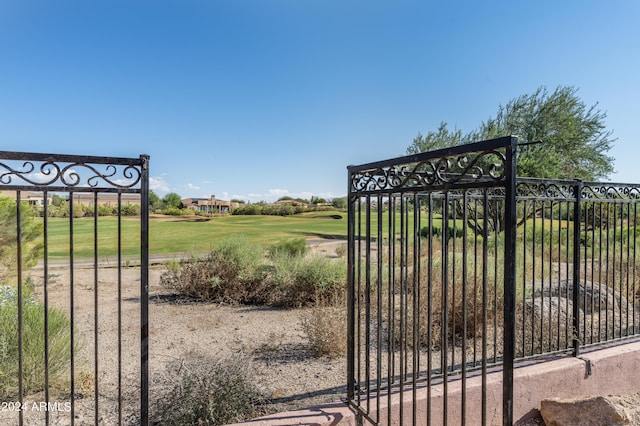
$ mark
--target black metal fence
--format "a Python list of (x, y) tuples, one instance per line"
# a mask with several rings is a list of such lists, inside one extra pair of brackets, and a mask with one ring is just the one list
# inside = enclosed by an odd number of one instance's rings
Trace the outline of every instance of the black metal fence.
[[(5, 198), (0, 203), (1, 238), (0, 265), (0, 313), (3, 323), (0, 345), (3, 369), (0, 373), (0, 392), (3, 405), (0, 420), (1, 424), (148, 424), (148, 229), (149, 157), (129, 158), (92, 157), (8, 152), (0, 152), (0, 190)], [(135, 215), (126, 218), (124, 211)], [(40, 265), (32, 267), (38, 257)], [(127, 268), (131, 264), (140, 268)]]
[[(349, 290), (348, 401), (361, 417), (374, 424), (467, 424), (471, 418), (475, 423), (492, 424), (497, 420), (488, 416), (497, 408), (488, 406), (487, 373), (502, 370), (502, 424), (513, 424), (513, 362), (553, 353), (572, 352), (577, 356), (582, 347), (633, 336), (640, 332), (638, 305), (640, 283), (636, 284), (637, 205), (640, 201), (640, 186), (515, 178), (516, 138), (510, 137), (349, 168)], [(471, 381), (479, 384), (480, 396), (467, 394)], [(472, 399), (476, 407), (480, 398), (480, 414), (468, 410)]]

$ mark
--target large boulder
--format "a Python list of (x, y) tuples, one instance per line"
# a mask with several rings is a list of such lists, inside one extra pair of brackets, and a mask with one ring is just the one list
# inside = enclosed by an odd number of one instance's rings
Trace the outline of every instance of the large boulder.
[[(606, 310), (619, 311), (621, 308), (626, 311), (627, 305), (627, 299), (611, 288), (604, 284), (596, 283), (588, 281), (580, 281), (578, 284), (578, 292), (579, 304), (585, 314)], [(534, 283), (536, 288), (533, 294), (533, 298), (546, 297), (561, 297), (573, 299), (573, 280), (562, 280), (543, 281), (538, 280)]]
[(607, 425), (611, 426), (626, 425), (640, 425), (640, 393), (620, 396), (603, 396), (569, 399), (548, 399), (541, 402), (541, 414), (547, 426), (596, 426)]

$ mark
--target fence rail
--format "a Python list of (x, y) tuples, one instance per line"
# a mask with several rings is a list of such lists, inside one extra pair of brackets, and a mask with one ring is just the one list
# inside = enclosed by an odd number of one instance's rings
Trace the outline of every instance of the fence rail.
[[(486, 382), (488, 372), (497, 369), (503, 372), (503, 424), (512, 424), (514, 362), (557, 353), (572, 353), (577, 356), (582, 348), (631, 337), (640, 333), (640, 285), (636, 279), (639, 185), (515, 178), (516, 138), (509, 137), (349, 168), (349, 268), (348, 401), (361, 417), (374, 424), (387, 424), (393, 419), (401, 424), (465, 424), (469, 417), (467, 383), (471, 376), (481, 376), (481, 424), (488, 424)], [(452, 412), (446, 395), (453, 381), (461, 388), (461, 397)], [(431, 407), (432, 389), (436, 384), (445, 396), (440, 407)], [(426, 394), (426, 412), (415, 405), (419, 392)], [(459, 413), (459, 417), (449, 419), (449, 412)]]

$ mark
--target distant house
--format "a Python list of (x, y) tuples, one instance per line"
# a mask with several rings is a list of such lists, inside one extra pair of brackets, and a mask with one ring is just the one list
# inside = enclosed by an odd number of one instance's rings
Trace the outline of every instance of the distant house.
[(227, 214), (232, 212), (236, 208), (240, 207), (240, 203), (217, 199), (214, 194), (207, 198), (186, 198), (181, 200), (183, 207), (196, 211), (207, 213)]
[[(20, 191), (20, 196), (22, 201), (26, 201), (29, 205), (36, 206), (45, 206), (45, 198), (43, 192), (38, 192)], [(9, 190), (0, 191), (0, 196), (9, 197), (15, 199), (17, 198), (17, 191)], [(47, 205), (52, 205), (52, 197), (48, 195), (47, 200)]]
[[(97, 204), (100, 206), (117, 207), (118, 203), (118, 194), (112, 193), (98, 193)], [(73, 193), (73, 204), (75, 205), (94, 206), (94, 193)], [(121, 202), (123, 206), (128, 205), (141, 205), (141, 198), (139, 194), (121, 194)]]

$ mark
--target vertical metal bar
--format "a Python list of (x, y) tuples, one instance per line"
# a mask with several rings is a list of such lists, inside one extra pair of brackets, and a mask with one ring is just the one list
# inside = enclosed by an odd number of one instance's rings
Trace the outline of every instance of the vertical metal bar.
[[(553, 232), (554, 228), (553, 213), (554, 207), (554, 203), (552, 200), (550, 203), (550, 216), (549, 223), (550, 221), (549, 238), (549, 265), (548, 263), (549, 271), (549, 294), (548, 296), (549, 300), (548, 321), (548, 337), (547, 342), (548, 344), (547, 349), (548, 353), (552, 351), (552, 335), (553, 337), (552, 328), (552, 315), (551, 308), (553, 301), (553, 255), (554, 251), (553, 248), (554, 236)], [(543, 313), (544, 311), (544, 303), (543, 305)]]
[(545, 210), (546, 202), (541, 200), (542, 209), (541, 232), (541, 242), (540, 246), (541, 256), (541, 293), (541, 305), (542, 307), (540, 317), (540, 352), (543, 353), (545, 352), (544, 347), (544, 314), (545, 286), (545, 266), (546, 262), (545, 255), (545, 233), (546, 217)]
[(352, 192), (351, 179), (352, 181), (352, 171), (348, 168), (348, 219), (347, 262), (348, 274), (347, 278), (348, 282), (347, 289), (347, 398), (350, 403), (355, 401), (355, 347), (354, 349), (355, 341), (354, 335), (355, 331), (355, 296), (354, 292), (355, 264), (355, 240), (355, 204), (356, 200)]
[[(365, 213), (365, 296), (365, 382), (365, 386), (369, 394), (371, 388), (370, 373), (371, 359), (370, 355), (371, 339), (371, 332), (370, 328), (371, 322), (371, 289), (370, 285), (371, 281), (371, 202), (370, 194), (365, 197), (366, 202)], [(371, 412), (370, 398), (366, 399), (367, 412)]]
[[(599, 241), (598, 245), (599, 249), (598, 258), (598, 294), (602, 294), (602, 275), (604, 266), (602, 256), (602, 244), (603, 238), (602, 234), (603, 220), (603, 202), (598, 202), (599, 210), (599, 221), (598, 225), (599, 233)], [(602, 298), (598, 296), (598, 342), (601, 341), (601, 327), (602, 323), (601, 318)]]
[(479, 264), (478, 257), (478, 242), (479, 232), (477, 232), (479, 220), (478, 219), (478, 209), (479, 201), (477, 197), (474, 197), (474, 222), (476, 230), (474, 234), (474, 276), (473, 299), (473, 328), (474, 332), (473, 341), (473, 366), (476, 367), (478, 363), (477, 358), (478, 347), (477, 343), (477, 332), (475, 332), (478, 328), (477, 321), (478, 323), (478, 314), (477, 316), (478, 309), (477, 305), (478, 285), (478, 268)]
[(420, 277), (420, 259), (421, 227), (421, 216), (420, 201), (416, 192), (413, 196), (414, 213), (413, 218), (413, 313), (413, 371), (413, 425), (418, 425), (417, 416), (417, 383), (420, 372), (420, 300), (420, 286), (421, 282)]
[(488, 190), (484, 188), (483, 195), (483, 235), (482, 254), (483, 258), (482, 267), (482, 357), (481, 361), (482, 365), (482, 376), (481, 380), (482, 384), (482, 408), (481, 417), (483, 426), (487, 424), (487, 360), (488, 356), (487, 349), (488, 315), (487, 303), (488, 301), (488, 250), (489, 252), (488, 243), (489, 232), (488, 230), (489, 222), (488, 213), (489, 209), (488, 194)]
[(631, 225), (630, 208), (630, 203), (626, 203), (627, 209), (627, 253), (626, 255), (627, 261), (625, 262), (626, 266), (626, 293), (625, 326), (626, 332), (626, 336), (629, 336), (629, 300), (631, 295), (629, 291), (630, 277), (630, 265), (631, 267), (630, 252), (631, 243), (630, 236)]
[(573, 318), (574, 336), (573, 341), (573, 354), (577, 357), (580, 353), (580, 320), (579, 315), (580, 311), (579, 300), (580, 266), (581, 262), (580, 251), (581, 222), (582, 220), (581, 211), (583, 184), (581, 180), (577, 179), (575, 185), (575, 201), (573, 215), (573, 230), (574, 232), (573, 245)]
[[(23, 339), (23, 281), (22, 270), (23, 266), (22, 253), (22, 227), (21, 190), (16, 190), (16, 232), (17, 252), (16, 256), (17, 270), (17, 303), (18, 325), (18, 400), (20, 404), (20, 408), (22, 407), (24, 402), (23, 398), (24, 390)], [(23, 412), (21, 408), (19, 412), (19, 424), (23, 425)]]
[(461, 407), (461, 425), (466, 424), (466, 411), (467, 406), (466, 402), (467, 392), (467, 327), (468, 323), (467, 300), (467, 291), (468, 279), (467, 275), (468, 249), (468, 190), (464, 190), (462, 203), (463, 213), (463, 230), (462, 253), (463, 257), (462, 262), (462, 311), (463, 315), (462, 322), (462, 361), (462, 384)]
[[(536, 284), (537, 270), (536, 265), (537, 243), (537, 201), (533, 200), (533, 217), (532, 232), (533, 236), (532, 241), (532, 268), (533, 272), (532, 283), (532, 309), (535, 305)], [(535, 343), (536, 339), (535, 330), (535, 326), (536, 324), (534, 312), (532, 310), (531, 327), (531, 355), (534, 355), (535, 351)]]
[(141, 314), (141, 426), (148, 426), (149, 402), (149, 321), (148, 312), (149, 282), (149, 161), (150, 157), (147, 155), (141, 155), (141, 219), (141, 275), (140, 292)]
[(383, 257), (382, 259), (383, 247), (383, 199), (381, 195), (378, 195), (377, 204), (377, 280), (377, 351), (376, 404), (376, 413), (380, 417), (381, 400), (382, 372), (382, 348), (383, 344), (382, 325), (384, 321), (383, 316), (383, 300), (382, 296), (383, 290)]
[(448, 282), (449, 256), (448, 252), (449, 234), (449, 223), (448, 219), (449, 213), (449, 190), (444, 193), (444, 201), (441, 234), (442, 236), (442, 282), (441, 286), (442, 290), (441, 307), (441, 369), (443, 377), (443, 425), (448, 425), (448, 375), (449, 371), (448, 362)]
[(117, 349), (118, 365), (118, 425), (122, 425), (122, 343), (122, 195), (119, 191), (117, 202), (117, 211), (118, 217), (117, 222), (117, 255), (118, 259), (117, 294), (117, 307), (118, 317), (117, 321), (118, 335)]
[(400, 370), (399, 389), (399, 421), (402, 425), (404, 421), (404, 387), (406, 380), (405, 374), (406, 374), (405, 364), (406, 360), (406, 306), (405, 302), (406, 286), (403, 269), (404, 255), (403, 245), (405, 221), (404, 220), (404, 197), (400, 195), (400, 283), (399, 294), (400, 300), (399, 314), (400, 318), (400, 327), (399, 332), (400, 336), (399, 349), (399, 366)]
[[(493, 340), (493, 364), (497, 363), (498, 359), (498, 343), (497, 339), (498, 321), (498, 275), (499, 253), (499, 233), (500, 229), (499, 204), (499, 200), (495, 200), (494, 223), (494, 272), (493, 295)], [(507, 288), (503, 286), (503, 293)], [(515, 246), (514, 249), (511, 253), (515, 253)]]
[(388, 372), (387, 370), (389, 391), (387, 393), (387, 419), (391, 419), (392, 413), (392, 394), (390, 390), (391, 385), (395, 383), (395, 355), (396, 333), (395, 306), (395, 264), (394, 260), (395, 256), (395, 202), (393, 197), (390, 193), (388, 203), (388, 224), (387, 228), (388, 252), (388, 299), (389, 333), (389, 343), (387, 347), (387, 362)]
[[(522, 271), (523, 289), (522, 312), (522, 340), (521, 344), (522, 348), (522, 357), (526, 356), (526, 347), (525, 349), (526, 341), (526, 322), (527, 324), (526, 305), (525, 303), (527, 295), (527, 263), (526, 265), (527, 257), (527, 232), (528, 210), (527, 200), (523, 200), (523, 209), (524, 213), (523, 217), (522, 260)], [(534, 276), (535, 278), (535, 271)]]
[[(606, 205), (607, 211), (607, 218), (606, 241), (606, 259), (605, 280), (605, 284), (607, 287), (611, 287), (609, 280), (609, 268), (610, 252), (609, 254), (610, 244), (609, 238), (610, 232), (610, 205), (608, 204)], [(605, 315), (605, 340), (609, 340), (609, 291), (606, 291), (605, 296), (605, 304), (606, 308)]]
[(433, 337), (432, 332), (432, 308), (433, 258), (433, 198), (433, 193), (428, 193), (428, 239), (427, 280), (427, 370), (428, 374), (427, 379), (427, 426), (431, 426), (432, 409), (431, 404), (431, 393), (433, 372), (432, 351), (432, 341)]
[[(43, 288), (44, 310), (44, 350), (45, 384), (45, 403), (49, 406), (50, 395), (49, 392), (49, 304), (48, 285), (49, 281), (48, 264), (48, 192), (44, 190), (43, 195), (44, 202), (43, 211), (43, 268)], [(50, 418), (49, 410), (45, 410), (45, 424), (49, 426)]]
[(355, 265), (356, 263), (355, 292), (355, 344), (357, 361), (356, 362), (356, 381), (359, 391), (356, 396), (360, 407), (361, 399), (363, 394), (362, 389), (362, 340), (362, 309), (361, 305), (362, 301), (362, 235), (362, 199), (358, 196), (357, 210), (356, 219), (357, 217), (356, 230), (357, 239)]
[[(637, 208), (638, 202), (633, 202), (634, 210), (634, 228), (633, 235), (633, 255), (632, 260), (633, 268), (633, 273), (632, 294), (635, 296), (637, 294), (636, 289), (637, 265), (636, 267), (637, 251), (636, 252), (637, 244), (637, 237), (638, 239), (637, 230), (638, 225), (637, 220)], [(637, 334), (639, 330), (638, 329), (636, 323), (636, 305), (634, 302), (633, 306), (632, 317), (633, 330), (633, 334)]]
[(98, 217), (99, 213), (98, 198), (98, 194), (97, 190), (94, 194), (94, 248), (94, 334), (94, 420), (95, 424), (98, 424), (99, 418), (99, 342), (99, 317), (98, 302), (99, 298), (98, 289), (98, 264), (99, 260), (98, 255)]
[(613, 214), (613, 239), (612, 243), (613, 247), (612, 254), (612, 273), (611, 288), (615, 291), (612, 295), (613, 300), (611, 305), (612, 307), (612, 338), (616, 338), (617, 327), (616, 326), (616, 302), (615, 298), (616, 290), (616, 277), (617, 267), (616, 269), (617, 251), (617, 205), (612, 202)]
[(516, 162), (517, 138), (511, 137), (511, 146), (506, 148), (505, 174), (506, 179), (505, 212), (504, 282), (504, 326), (503, 393), (503, 426), (513, 426), (513, 374), (515, 343), (515, 285), (516, 279), (515, 270), (515, 255), (507, 255), (516, 253), (516, 225), (517, 221), (516, 212)]
[(74, 348), (75, 344), (74, 335), (75, 324), (74, 311), (74, 231), (74, 209), (73, 205), (74, 201), (74, 193), (70, 191), (69, 196), (69, 260), (70, 284), (69, 288), (70, 306), (70, 390), (71, 388), (70, 397), (71, 409), (70, 411), (71, 425), (75, 425), (75, 363)]

